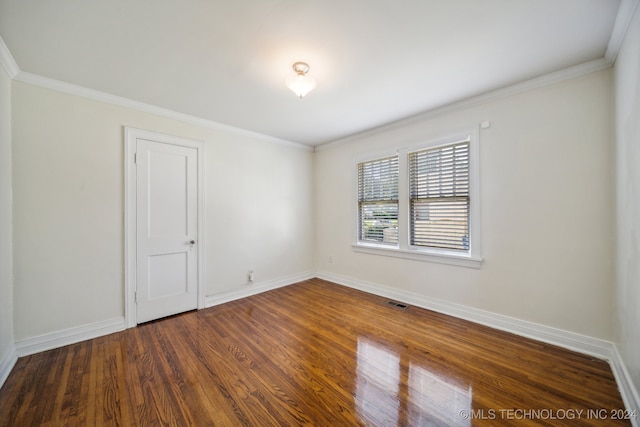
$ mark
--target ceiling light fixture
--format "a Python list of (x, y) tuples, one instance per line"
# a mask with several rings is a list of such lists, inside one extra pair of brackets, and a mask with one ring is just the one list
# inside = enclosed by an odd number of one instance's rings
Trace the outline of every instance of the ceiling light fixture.
[(296, 74), (295, 76), (290, 77), (285, 81), (285, 85), (297, 95), (301, 99), (308, 93), (316, 87), (316, 80), (307, 75), (309, 69), (309, 65), (303, 62), (295, 62), (292, 67)]

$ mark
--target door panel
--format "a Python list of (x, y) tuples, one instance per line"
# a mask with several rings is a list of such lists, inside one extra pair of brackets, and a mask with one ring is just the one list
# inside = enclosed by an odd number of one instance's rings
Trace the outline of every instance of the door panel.
[(153, 284), (149, 289), (149, 300), (152, 301), (156, 299), (170, 297), (180, 295), (189, 291), (187, 286), (188, 280), (188, 261), (185, 253), (176, 253), (174, 254), (162, 254), (149, 256), (148, 260), (149, 282)]
[[(148, 228), (148, 235), (156, 237), (186, 235), (188, 231), (187, 211), (183, 202), (188, 200), (188, 159), (183, 152), (175, 152), (178, 147), (162, 145), (167, 147), (160, 146), (148, 152), (148, 179), (149, 183), (148, 194), (149, 211), (148, 216), (149, 221)], [(142, 144), (144, 148), (148, 144)]]
[(137, 234), (136, 239), (137, 276), (136, 281), (136, 321), (140, 323), (197, 308), (197, 176), (197, 149), (142, 139), (137, 139), (136, 156), (137, 160), (136, 223)]

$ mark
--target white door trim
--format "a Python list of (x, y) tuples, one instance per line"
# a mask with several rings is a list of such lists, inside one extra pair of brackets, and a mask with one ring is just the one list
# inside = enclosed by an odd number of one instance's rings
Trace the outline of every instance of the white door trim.
[(124, 282), (125, 324), (127, 328), (135, 327), (137, 323), (135, 294), (136, 290), (136, 235), (137, 231), (136, 210), (136, 196), (137, 186), (135, 161), (136, 147), (136, 142), (138, 138), (197, 149), (198, 208), (198, 226), (197, 237), (198, 245), (197, 294), (197, 309), (205, 308), (206, 285), (205, 268), (206, 253), (205, 236), (205, 201), (204, 197), (205, 169), (205, 146), (204, 142), (124, 126), (125, 155), (125, 166), (124, 170), (125, 196), (124, 206), (125, 222), (124, 226), (125, 242), (124, 253), (125, 257), (124, 270)]

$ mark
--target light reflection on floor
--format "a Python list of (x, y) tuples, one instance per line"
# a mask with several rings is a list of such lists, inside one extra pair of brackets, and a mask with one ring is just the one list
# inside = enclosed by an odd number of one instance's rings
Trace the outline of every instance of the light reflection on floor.
[[(357, 377), (355, 398), (356, 409), (360, 418), (366, 425), (387, 426), (406, 425), (425, 425), (470, 426), (470, 421), (461, 417), (462, 412), (468, 414), (471, 409), (472, 397), (472, 387), (456, 384), (456, 381), (417, 365), (411, 360), (401, 363), (401, 355), (394, 351), (365, 338), (358, 338)], [(408, 378), (408, 389), (406, 393), (401, 393), (401, 379), (405, 374)], [(408, 372), (403, 372), (403, 366), (408, 366)], [(401, 413), (404, 407), (405, 413)]]
[(370, 342), (358, 338), (357, 367), (357, 381), (355, 398), (356, 402), (356, 409), (361, 419), (366, 423), (384, 426), (398, 425), (400, 405), (399, 395), (400, 363), (399, 357), (395, 354)]

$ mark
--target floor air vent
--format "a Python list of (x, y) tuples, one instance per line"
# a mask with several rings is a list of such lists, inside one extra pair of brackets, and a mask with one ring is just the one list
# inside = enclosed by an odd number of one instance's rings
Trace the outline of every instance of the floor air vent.
[(387, 303), (386, 304), (399, 309), (406, 310), (408, 307), (408, 305), (399, 302), (393, 301), (387, 301)]

